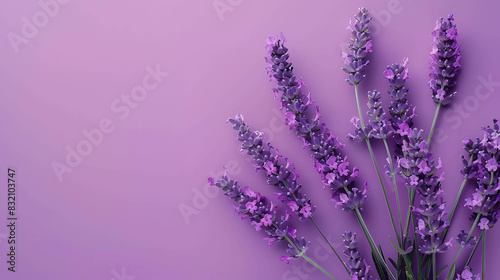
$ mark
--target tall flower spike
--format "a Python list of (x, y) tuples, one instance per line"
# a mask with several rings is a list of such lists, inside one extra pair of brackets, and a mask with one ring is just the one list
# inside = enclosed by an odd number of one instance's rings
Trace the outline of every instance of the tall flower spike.
[(440, 237), (441, 233), (449, 226), (449, 222), (445, 219), (445, 203), (442, 194), (441, 184), (442, 176), (437, 174), (442, 165), (440, 159), (436, 165), (431, 153), (427, 149), (428, 146), (426, 141), (422, 140), (423, 130), (412, 129), (403, 142), (403, 151), (407, 157), (398, 159), (398, 165), (401, 175), (407, 180), (406, 185), (415, 189), (420, 198), (420, 203), (412, 208), (416, 215), (416, 226), (415, 230), (422, 240), (419, 244), (419, 251), (423, 254), (443, 253), (452, 245), (451, 240), (447, 242), (443, 242)]
[(313, 101), (310, 94), (304, 94), (305, 86), (301, 79), (297, 79), (293, 72), (292, 64), (288, 60), (289, 56), (288, 50), (283, 44), (286, 40), (281, 33), (279, 36), (270, 36), (267, 41), (268, 56), (266, 60), (268, 73), (271, 79), (276, 81), (278, 85), (274, 90), (280, 100), (281, 108), (286, 110), (285, 120), (290, 129), (294, 129), (299, 138), (303, 140), (304, 146), (311, 150), (316, 170), (321, 175), (324, 185), (332, 190), (332, 199), (346, 210), (353, 210), (362, 206), (366, 199), (366, 185), (362, 188), (356, 187), (354, 181), (359, 172), (357, 168), (350, 169), (347, 157), (342, 155), (340, 151), (342, 145), (324, 123), (319, 122), (319, 108), (311, 108)]
[(469, 178), (475, 178), (477, 183), (475, 192), (471, 196), (465, 199), (465, 207), (468, 207), (472, 212), (471, 220), (475, 220), (480, 213), (481, 215), (480, 223), (478, 224), (481, 229), (489, 229), (493, 227), (498, 220), (500, 209), (500, 188), (499, 184), (500, 170), (500, 127), (496, 119), (493, 126), (482, 127), (484, 135), (482, 140), (474, 142), (468, 138), (464, 142), (466, 151), (469, 153), (469, 157), (476, 155), (475, 160), (470, 164), (464, 159), (465, 168), (461, 172)]
[(368, 10), (364, 8), (360, 8), (358, 12), (350, 22), (350, 24), (347, 29), (351, 32), (351, 38), (352, 43), (348, 45), (349, 53), (342, 52), (342, 56), (345, 65), (343, 66), (342, 70), (346, 72), (350, 76), (345, 81), (351, 85), (359, 84), (365, 77), (364, 71), (369, 62), (366, 57), (367, 57), (368, 53), (372, 52), (372, 43), (369, 32), (368, 24), (371, 20)]
[(446, 20), (442, 18), (437, 20), (435, 30), (431, 33), (434, 37), (432, 49), (430, 54), (431, 62), (429, 67), (431, 71), (429, 75), (431, 79), (429, 83), (430, 87), (432, 90), (432, 98), (437, 103), (441, 102), (444, 105), (449, 104), (457, 92), (451, 92), (456, 83), (456, 76), (461, 67), (460, 62), (461, 57), (460, 50), (460, 45), (457, 41), (457, 31), (453, 16), (451, 13)]
[(287, 250), (288, 255), (280, 258), (288, 263), (292, 259), (300, 257), (305, 251), (310, 244), (303, 238), (297, 239), (296, 234), (296, 230), (288, 225), (288, 221), (289, 215), (281, 216), (278, 218), (276, 211), (276, 207), (263, 196), (247, 187), (241, 188), (236, 180), (229, 179), (226, 173), (224, 175), (215, 182), (214, 178), (209, 178), (209, 182), (213, 185), (223, 190), (224, 194), (236, 202), (235, 210), (241, 217), (241, 219), (249, 219), (251, 223), (257, 231), (264, 231), (267, 236), (264, 240), (268, 241), (270, 246), (275, 242), (286, 239), (285, 236), (293, 242), (302, 252), (298, 252), (290, 243), (288, 247), (294, 250)]
[(394, 132), (393, 137), (396, 143), (395, 156), (400, 158), (403, 157), (402, 146), (404, 137), (409, 134), (413, 126), (413, 120), (415, 116), (415, 107), (410, 106), (407, 97), (409, 89), (405, 87), (406, 80), (410, 78), (407, 65), (409, 60), (405, 58), (402, 64), (393, 64), (386, 69), (383, 74), (386, 79), (388, 79), (391, 90), (388, 93), (392, 100), (391, 104), (388, 108), (389, 117), (388, 121)]
[(343, 243), (345, 247), (344, 254), (347, 260), (346, 263), (349, 268), (351, 272), (352, 279), (361, 280), (368, 280), (372, 279), (368, 273), (370, 268), (367, 264), (365, 259), (361, 259), (361, 257), (356, 239), (356, 234), (352, 232), (348, 231), (342, 235), (343, 239)]
[(248, 155), (252, 156), (254, 160), (256, 169), (266, 171), (269, 185), (275, 186), (281, 191), (277, 194), (279, 199), (289, 207), (291, 211), (297, 214), (301, 220), (307, 219), (313, 215), (315, 208), (305, 194), (302, 194), (300, 190), (302, 186), (297, 181), (298, 175), (295, 171), (294, 165), (280, 155), (277, 149), (273, 148), (270, 143), (264, 144), (263, 139), (263, 133), (256, 131), (252, 131), (248, 125), (244, 121), (243, 116), (238, 115), (233, 119), (228, 120), (233, 126), (234, 130), (238, 131), (238, 135), (237, 139), (242, 143), (241, 147), (242, 151), (246, 151)]

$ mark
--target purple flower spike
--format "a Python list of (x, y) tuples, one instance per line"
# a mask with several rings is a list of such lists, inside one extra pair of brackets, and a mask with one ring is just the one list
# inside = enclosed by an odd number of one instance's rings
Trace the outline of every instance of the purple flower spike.
[(238, 115), (233, 119), (228, 120), (233, 126), (234, 130), (238, 131), (238, 135), (237, 139), (242, 143), (241, 147), (242, 151), (246, 150), (247, 154), (252, 156), (254, 160), (256, 169), (260, 169), (266, 171), (269, 185), (276, 186), (280, 191), (277, 195), (282, 202), (289, 206), (292, 211), (298, 215), (301, 220), (307, 219), (312, 216), (315, 210), (315, 206), (312, 206), (309, 198), (300, 192), (301, 186), (297, 181), (298, 175), (295, 171), (294, 165), (280, 155), (277, 149), (273, 148), (270, 143), (264, 144), (263, 139), (263, 133), (256, 131), (252, 131), (248, 125), (244, 122), (243, 116)]
[(410, 106), (407, 99), (407, 96), (409, 89), (405, 87), (406, 80), (410, 78), (408, 72), (407, 64), (409, 59), (405, 58), (402, 64), (393, 64), (387, 68), (384, 72), (384, 76), (388, 79), (391, 90), (388, 93), (392, 100), (391, 104), (388, 109), (388, 112), (390, 116), (388, 122), (394, 131), (393, 138), (396, 142), (395, 157), (403, 157), (402, 146), (404, 137), (409, 134), (413, 126), (413, 119), (415, 116), (415, 107)]
[(369, 62), (366, 57), (367, 57), (368, 53), (372, 52), (372, 42), (369, 33), (368, 25), (371, 20), (368, 10), (364, 8), (360, 8), (358, 14), (354, 15), (354, 20), (351, 19), (350, 24), (347, 29), (351, 32), (351, 37), (352, 43), (348, 45), (350, 52), (348, 53), (342, 52), (342, 57), (345, 64), (342, 70), (350, 75), (345, 81), (351, 85), (358, 85), (365, 77), (364, 71)]
[(366, 125), (364, 129), (361, 128), (360, 122), (358, 117), (352, 117), (351, 122), (355, 127), (354, 134), (349, 134), (348, 137), (355, 141), (360, 141), (371, 138), (381, 139), (386, 138), (392, 135), (392, 130), (388, 125), (385, 119), (385, 113), (382, 105), (380, 92), (375, 90), (372, 92), (368, 92), (368, 96), (369, 100), (367, 104), (369, 109), (367, 113), (370, 118), (370, 123)]
[(368, 105), (369, 110), (367, 114), (370, 118), (370, 124), (373, 130), (368, 134), (369, 138), (373, 138), (380, 139), (386, 138), (392, 135), (392, 130), (387, 124), (385, 118), (385, 113), (382, 106), (381, 97), (381, 93), (375, 90), (372, 92), (368, 92), (368, 96), (369, 100), (367, 105)]
[(347, 259), (346, 264), (349, 268), (351, 273), (352, 279), (363, 280), (369, 280), (373, 278), (368, 274), (370, 268), (367, 264), (365, 259), (361, 259), (361, 257), (356, 239), (356, 234), (349, 231), (343, 234), (343, 242), (345, 247), (344, 254)]
[(283, 44), (285, 40), (281, 34), (280, 36), (270, 36), (266, 49), (268, 50), (267, 65), (268, 73), (271, 79), (276, 81), (278, 85), (274, 90), (280, 100), (281, 109), (285, 109), (286, 122), (290, 128), (295, 130), (299, 138), (303, 140), (304, 146), (311, 150), (315, 168), (321, 176), (325, 186), (333, 191), (332, 198), (346, 210), (360, 208), (366, 199), (366, 187), (363, 189), (355, 187), (354, 181), (359, 172), (357, 168), (351, 168), (347, 158), (340, 153), (342, 145), (324, 123), (319, 122), (319, 108), (310, 108), (313, 101), (310, 94), (305, 95), (305, 84), (294, 75), (292, 65), (288, 60), (288, 50)]
[(460, 45), (457, 41), (457, 31), (456, 26), (453, 22), (453, 16), (451, 13), (446, 20), (441, 18), (437, 20), (436, 26), (432, 34), (434, 37), (432, 50), (430, 54), (431, 62), (429, 67), (431, 71), (429, 85), (433, 92), (432, 97), (436, 103), (440, 102), (444, 105), (449, 104), (457, 92), (451, 92), (456, 83), (456, 76), (461, 67), (460, 62), (461, 57), (460, 50)]
[(475, 142), (469, 139), (464, 140), (465, 149), (469, 155), (468, 161), (462, 156), (465, 167), (461, 172), (465, 176), (470, 179), (476, 179), (477, 186), (475, 191), (472, 196), (465, 199), (465, 207), (467, 207), (473, 212), (470, 220), (475, 220), (478, 214), (482, 214), (479, 225), (480, 229), (489, 229), (493, 227), (498, 220), (500, 209), (500, 188), (499, 184), (500, 170), (498, 167), (500, 164), (500, 127), (496, 119), (493, 126), (483, 127), (484, 135), (482, 140), (477, 139)]
[(267, 236), (264, 240), (269, 242), (269, 245), (282, 240), (286, 239), (285, 236), (293, 242), (302, 251), (299, 252), (289, 244), (294, 250), (287, 250), (288, 256), (281, 257), (281, 260), (288, 262), (292, 259), (302, 256), (309, 245), (303, 238), (297, 239), (296, 234), (296, 230), (288, 225), (288, 221), (289, 215), (282, 216), (278, 217), (275, 206), (265, 197), (247, 187), (243, 189), (239, 186), (237, 181), (229, 179), (226, 174), (216, 181), (212, 178), (208, 178), (212, 185), (223, 190), (225, 195), (237, 202), (235, 209), (242, 219), (249, 219), (251, 223), (257, 231), (261, 231), (265, 232)]
[(450, 225), (445, 217), (445, 204), (442, 196), (443, 192), (441, 185), (442, 177), (437, 174), (441, 166), (441, 161), (436, 165), (431, 153), (428, 151), (426, 141), (422, 140), (423, 130), (413, 129), (403, 141), (403, 150), (407, 157), (398, 159), (398, 167), (402, 175), (407, 179), (406, 183), (407, 187), (414, 187), (420, 198), (420, 203), (412, 208), (416, 215), (416, 219), (417, 225), (415, 230), (422, 240), (419, 244), (419, 251), (424, 254), (442, 253), (452, 246), (451, 241), (444, 242), (440, 238), (441, 233)]

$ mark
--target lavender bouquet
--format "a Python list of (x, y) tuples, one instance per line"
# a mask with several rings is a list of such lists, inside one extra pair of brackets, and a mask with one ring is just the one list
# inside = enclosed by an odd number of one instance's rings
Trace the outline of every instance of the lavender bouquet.
[[(267, 243), (286, 242), (287, 248), (281, 260), (287, 263), (298, 258), (303, 258), (324, 273), (327, 278), (360, 280), (377, 279), (484, 279), (486, 233), (494, 227), (499, 217), (500, 195), (500, 127), (495, 119), (492, 126), (482, 127), (484, 138), (464, 139), (465, 155), (460, 156), (464, 166), (460, 173), (464, 180), (449, 212), (443, 197), (444, 189), (441, 159), (433, 156), (430, 144), (441, 106), (449, 105), (456, 94), (454, 90), (459, 72), (461, 55), (457, 29), (452, 15), (438, 19), (432, 34), (433, 42), (430, 54), (430, 81), (431, 97), (437, 104), (436, 111), (429, 133), (415, 125), (416, 110), (407, 99), (410, 89), (405, 85), (409, 77), (408, 58), (389, 66), (379, 76), (388, 80), (388, 96), (392, 100), (385, 111), (381, 100), (382, 92), (377, 90), (368, 91), (367, 120), (360, 103), (359, 83), (364, 83), (374, 46), (370, 36), (370, 13), (362, 7), (348, 25), (351, 43), (342, 55), (344, 63), (342, 69), (347, 75), (346, 82), (353, 87), (359, 114), (351, 119), (354, 128), (347, 138), (365, 143), (377, 175), (396, 240), (391, 240), (397, 259), (386, 258), (371, 234), (363, 217), (363, 206), (367, 198), (367, 183), (358, 181), (359, 169), (350, 162), (342, 150), (344, 146), (321, 119), (319, 106), (313, 106), (314, 102), (302, 79), (295, 75), (283, 34), (268, 37), (267, 42), (266, 71), (275, 86), (273, 90), (284, 114), (286, 124), (304, 143), (303, 148), (310, 150), (314, 168), (321, 178), (324, 188), (330, 190), (333, 203), (356, 218), (371, 249), (371, 257), (363, 256), (358, 248), (356, 232), (346, 231), (342, 236), (343, 254), (338, 253), (314, 219), (316, 208), (305, 192), (313, 189), (301, 182), (293, 164), (270, 143), (265, 141), (265, 134), (252, 130), (240, 114), (228, 120), (236, 132), (242, 149), (254, 161), (254, 166), (275, 191), (283, 209), (279, 210), (272, 201), (247, 187), (242, 188), (237, 181), (225, 175), (220, 178), (208, 178), (212, 185), (219, 188), (236, 203), (236, 211), (243, 219), (247, 219), (256, 231), (263, 231)], [(298, 231), (289, 222), (290, 216), (296, 216), (299, 220), (312, 225), (329, 246), (345, 270), (345, 275), (333, 276), (306, 255), (309, 242), (298, 236)], [(453, 238), (448, 235), (455, 211), (461, 203), (470, 210), (471, 228), (453, 233)], [(460, 247), (451, 264), (438, 265), (438, 256), (446, 252), (455, 242)], [(481, 273), (476, 273), (469, 265), (480, 243), (482, 246), (482, 262)], [(381, 140), (386, 154), (386, 159), (376, 159), (372, 144)], [(463, 199), (462, 193), (468, 181), (472, 181), (475, 189), (471, 196)], [(393, 188), (396, 202), (395, 210), (389, 203), (388, 187)], [(401, 207), (401, 192), (407, 192), (408, 210)], [(384, 186), (383, 174), (390, 178), (393, 186)], [(457, 267), (463, 253), (467, 253), (465, 265)], [(380, 160), (387, 163), (380, 167)]]

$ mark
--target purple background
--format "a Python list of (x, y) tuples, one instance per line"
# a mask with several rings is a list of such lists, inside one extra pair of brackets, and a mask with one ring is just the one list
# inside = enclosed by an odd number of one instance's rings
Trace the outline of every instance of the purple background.
[[(253, 128), (263, 130), (276, 147), (295, 164), (305, 190), (317, 206), (316, 220), (340, 250), (341, 233), (350, 229), (358, 232), (363, 254), (368, 257), (368, 247), (353, 216), (335, 208), (311, 164), (310, 154), (292, 132), (285, 128), (264, 69), (265, 38), (282, 30), (287, 37), (292, 61), (321, 109), (322, 119), (346, 145), (351, 163), (361, 168), (361, 179), (368, 181), (370, 190), (365, 217), (376, 241), (383, 245), (386, 255), (395, 256), (387, 237), (393, 235), (375, 172), (364, 144), (348, 142), (345, 137), (352, 129), (349, 119), (357, 114), (353, 89), (345, 83), (340, 51), (349, 38), (345, 27), (359, 6), (366, 6), (374, 15), (374, 50), (367, 80), (361, 85), (362, 104), (366, 103), (366, 90), (388, 90), (382, 75), (385, 66), (410, 57), (410, 100), (417, 108), (417, 126), (429, 130), (435, 108), (427, 84), (431, 32), (438, 17), (454, 13), (462, 46), (463, 64), (455, 101), (441, 113), (432, 150), (445, 166), (445, 196), (449, 209), (462, 179), (459, 172), (463, 137), (482, 137), (480, 125), (490, 124), (497, 115), (499, 83), (486, 88), (482, 80), (500, 81), (499, 56), (494, 49), (499, 44), (497, 11), (499, 6), (494, 0), (480, 5), (454, 1), (283, 1), (220, 0), (230, 8), (219, 15), (211, 1), (109, 0), (69, 1), (59, 6), (45, 24), (38, 0), (0, 2), (0, 39), (2, 99), (0, 103), (1, 167), (4, 183), (7, 167), (15, 167), (18, 184), (17, 273), (8, 272), (6, 262), (6, 188), (0, 190), (0, 274), (2, 279), (133, 279), (139, 280), (174, 279), (324, 279), (318, 271), (305, 272), (302, 260), (287, 265), (278, 259), (283, 253), (281, 245), (269, 247), (246, 221), (240, 221), (229, 200), (206, 186), (206, 177), (220, 173), (225, 164), (239, 181), (269, 195), (273, 193), (261, 174), (256, 174), (247, 156), (240, 154), (234, 131), (224, 122), (229, 117), (241, 112)], [(68, 146), (74, 149), (86, 139), (81, 131), (96, 129), (103, 118), (108, 118), (113, 127), (81, 162), (59, 180), (52, 168), (55, 161), (64, 164)], [(140, 84), (148, 73), (146, 67), (157, 67), (169, 75), (125, 116), (112, 111), (111, 105)], [(313, 241), (309, 254), (341, 280), (347, 277), (332, 255), (327, 256), (310, 223), (299, 224), (299, 234)], [(491, 242), (499, 236), (498, 229), (488, 231), (487, 274), (499, 273), (500, 243)], [(10, 40), (14, 33), (22, 37), (23, 16), (33, 23), (33, 15), (43, 25), (15, 49)], [(470, 226), (467, 210), (460, 206), (451, 233)], [(379, 165), (384, 161), (383, 147), (377, 142), (376, 147)], [(457, 249), (456, 244), (440, 263), (453, 257)], [(190, 208), (191, 215), (183, 217), (180, 210)], [(407, 193), (401, 186), (403, 202)]]

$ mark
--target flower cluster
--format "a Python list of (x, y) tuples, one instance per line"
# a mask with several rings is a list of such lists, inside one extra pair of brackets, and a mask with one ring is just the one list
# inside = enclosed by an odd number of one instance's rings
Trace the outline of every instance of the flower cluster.
[(500, 207), (500, 188), (499, 184), (500, 168), (500, 128), (496, 119), (493, 126), (482, 127), (484, 132), (484, 136), (482, 140), (477, 139), (475, 142), (469, 139), (464, 140), (465, 150), (469, 153), (469, 158), (473, 161), (463, 159), (465, 166), (462, 172), (467, 178), (476, 180), (477, 184), (476, 190), (471, 197), (466, 198), (465, 206), (469, 208), (473, 213), (470, 219), (475, 220), (477, 215), (481, 215), (479, 226), (482, 229), (488, 229), (494, 226), (498, 219)]
[(365, 259), (361, 259), (361, 257), (356, 239), (356, 234), (352, 232), (348, 231), (342, 235), (343, 239), (343, 243), (345, 247), (344, 254), (347, 259), (346, 264), (349, 268), (351, 273), (352, 279), (361, 280), (369, 280), (373, 278), (368, 274), (370, 268), (367, 264)]
[(435, 102), (440, 102), (444, 105), (448, 104), (457, 92), (451, 92), (451, 89), (456, 85), (456, 75), (461, 67), (460, 62), (461, 57), (460, 50), (460, 45), (457, 41), (457, 32), (456, 25), (453, 23), (454, 19), (452, 14), (450, 14), (447, 19), (441, 18), (437, 20), (435, 30), (431, 33), (434, 37), (432, 50), (430, 54), (431, 61), (430, 68), (431, 72), (429, 75), (431, 79), (429, 85), (433, 92), (432, 97)]
[(276, 81), (278, 85), (275, 92), (280, 100), (281, 108), (286, 110), (285, 117), (286, 123), (290, 128), (295, 130), (298, 137), (303, 140), (304, 146), (311, 150), (317, 172), (321, 174), (324, 185), (330, 188), (333, 192), (332, 196), (333, 200), (347, 210), (361, 207), (366, 199), (366, 183), (363, 189), (356, 187), (354, 181), (360, 172), (355, 166), (351, 171), (347, 157), (340, 153), (341, 144), (325, 124), (319, 121), (319, 107), (312, 111), (310, 106), (313, 102), (310, 94), (304, 94), (305, 87), (301, 80), (295, 77), (291, 63), (287, 61), (289, 57), (288, 50), (283, 44), (285, 39), (282, 34), (278, 36), (269, 36), (267, 43), (268, 57), (266, 57), (267, 64), (266, 68), (271, 79)]
[(295, 171), (293, 164), (279, 154), (278, 150), (272, 147), (269, 143), (264, 144), (263, 139), (263, 134), (258, 131), (252, 131), (246, 123), (241, 115), (237, 115), (234, 119), (227, 120), (233, 125), (234, 130), (238, 131), (238, 135), (237, 139), (242, 143), (241, 147), (242, 151), (246, 151), (248, 155), (252, 156), (254, 160), (256, 169), (265, 171), (268, 179), (268, 184), (278, 187), (280, 191), (277, 195), (280, 200), (290, 207), (291, 211), (296, 213), (301, 220), (311, 217), (315, 209), (306, 195), (300, 192), (301, 186), (297, 181), (298, 175)]
[(350, 23), (347, 29), (351, 32), (351, 37), (352, 43), (348, 45), (350, 53), (343, 52), (342, 55), (345, 65), (343, 66), (342, 70), (349, 74), (349, 78), (345, 81), (351, 85), (358, 85), (365, 77), (364, 72), (369, 62), (366, 57), (372, 50), (372, 43), (369, 32), (368, 24), (371, 20), (368, 10), (364, 8), (360, 8), (358, 12), (354, 17), (354, 21), (351, 19)]
[(297, 248), (290, 244), (287, 251), (290, 255), (281, 257), (282, 260), (287, 262), (291, 259), (300, 257), (305, 251), (309, 244), (304, 238), (298, 239), (296, 236), (296, 230), (288, 225), (289, 213), (279, 218), (276, 212), (276, 207), (263, 196), (247, 187), (242, 189), (236, 180), (231, 179), (225, 174), (215, 182), (214, 178), (209, 178), (209, 182), (213, 185), (223, 190), (225, 195), (237, 202), (235, 209), (242, 219), (249, 219), (257, 231), (263, 231), (268, 235), (264, 239), (271, 245), (275, 242), (285, 239), (291, 240)]
[(354, 134), (347, 135), (353, 140), (357, 141), (361, 141), (365, 139), (373, 138), (380, 139), (386, 138), (392, 135), (393, 131), (385, 119), (385, 113), (382, 105), (380, 92), (375, 90), (371, 92), (368, 92), (368, 96), (369, 100), (367, 104), (369, 109), (367, 113), (370, 118), (370, 123), (366, 125), (364, 130), (360, 125), (360, 121), (358, 117), (353, 117), (350, 122), (356, 127)]
[(459, 234), (457, 236), (456, 240), (460, 247), (464, 248), (467, 247), (474, 247), (476, 244), (477, 240), (475, 236), (469, 238), (468, 232), (467, 234), (464, 230), (461, 230)]
[(407, 96), (409, 89), (405, 87), (406, 80), (410, 78), (407, 66), (409, 59), (405, 58), (402, 64), (393, 64), (387, 67), (383, 74), (386, 79), (388, 79), (391, 90), (388, 92), (392, 100), (391, 104), (388, 108), (389, 117), (388, 121), (394, 132), (393, 137), (396, 144), (395, 155), (397, 157), (403, 157), (402, 148), (404, 138), (413, 127), (413, 120), (415, 116), (415, 107), (410, 106), (407, 99)]
[(465, 267), (462, 273), (461, 274), (457, 274), (457, 276), (456, 280), (479, 280), (481, 279), (481, 275), (480, 274), (476, 275), (473, 275), (469, 267)]
[(415, 129), (409, 131), (403, 142), (402, 150), (407, 157), (398, 159), (398, 166), (403, 176), (407, 179), (406, 185), (415, 189), (420, 197), (420, 203), (412, 209), (417, 215), (415, 232), (420, 235), (422, 242), (419, 242), (419, 251), (424, 254), (443, 253), (451, 246), (451, 241), (443, 243), (439, 235), (449, 226), (449, 222), (444, 218), (445, 214), (445, 204), (442, 195), (443, 191), (441, 188), (442, 177), (438, 177), (436, 173), (442, 167), (440, 159), (436, 166), (431, 153), (428, 150), (428, 145), (426, 141), (422, 140), (423, 131)]

